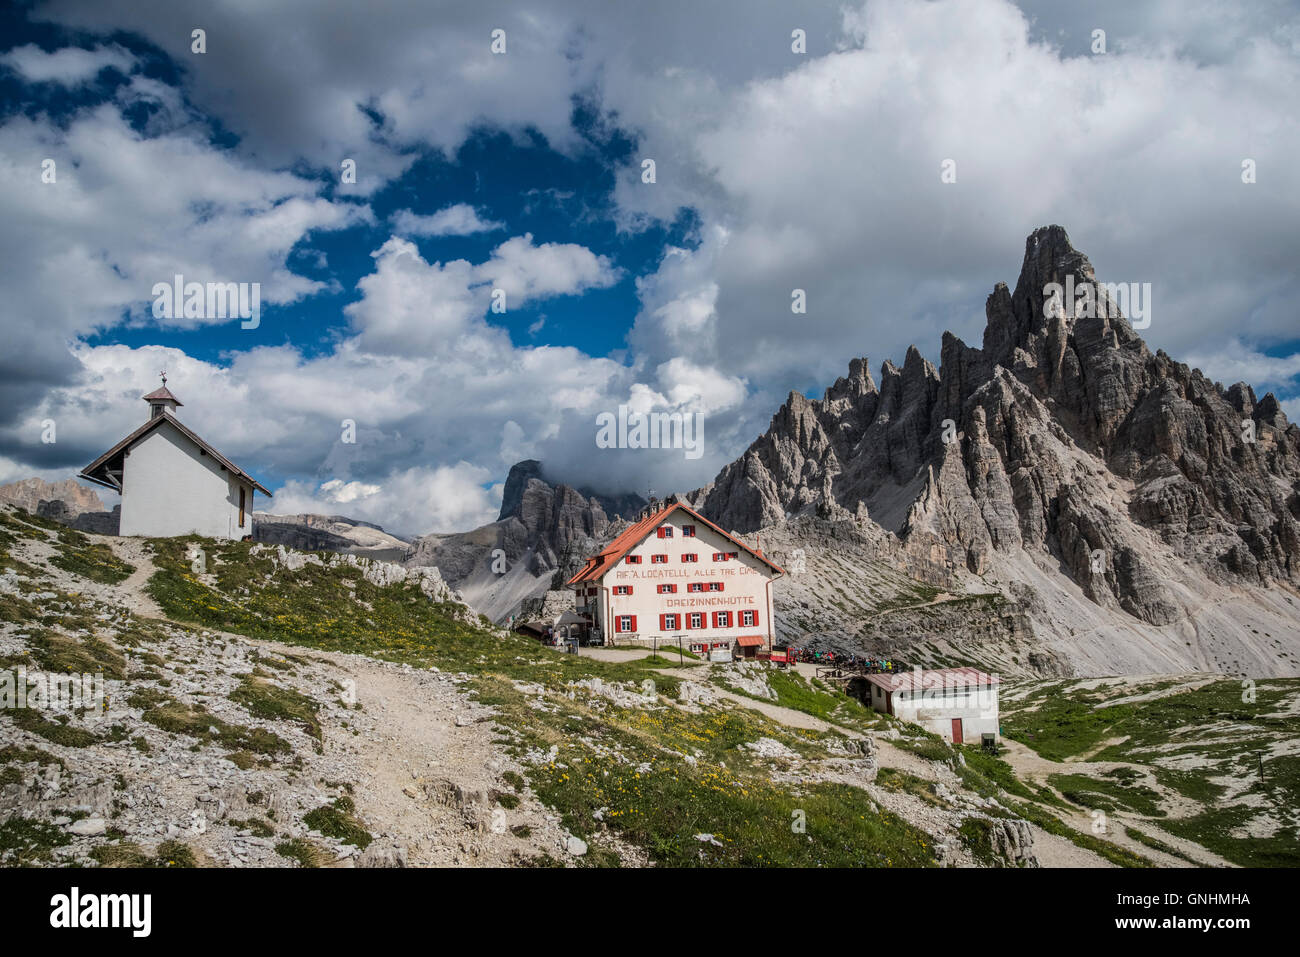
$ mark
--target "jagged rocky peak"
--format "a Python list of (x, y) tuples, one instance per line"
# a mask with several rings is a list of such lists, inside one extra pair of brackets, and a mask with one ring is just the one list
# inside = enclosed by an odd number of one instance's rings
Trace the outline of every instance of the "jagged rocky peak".
[(548, 499), (581, 509), (599, 510), (605, 514), (607, 520), (618, 517), (631, 518), (644, 504), (644, 499), (633, 493), (610, 495), (594, 491), (587, 487), (575, 488), (563, 483), (554, 481), (547, 475), (541, 462), (532, 459), (520, 461), (511, 467), (503, 491), (503, 498), (498, 520), (521, 516), (527, 510), (526, 501), (530, 493), (541, 503)]
[[(978, 349), (945, 332), (938, 370), (913, 345), (900, 366), (884, 361), (877, 386), (861, 358), (816, 401), (793, 392), (762, 435), (709, 485), (688, 496), (715, 522), (746, 533), (803, 514), (868, 519), (927, 555), (946, 554), (951, 563), (985, 575), (1024, 552), (1055, 575), (1061, 568), (1092, 601), (1158, 625), (1178, 620), (1189, 608), (1176, 594), (1170, 565), (1186, 559), (1210, 579), (1300, 582), (1300, 430), (1288, 424), (1274, 395), (1259, 399), (1245, 382), (1227, 389), (1160, 352), (1152, 354), (1061, 226), (1046, 226), (1030, 234), (1015, 289), (998, 282), (986, 302), (986, 329)], [(1060, 310), (1047, 309), (1047, 289), (1053, 282), (1071, 290), (1090, 285), (1096, 309), (1063, 302)]]
[(869, 360), (865, 357), (850, 360), (848, 376), (838, 378), (835, 383), (826, 390), (823, 401), (827, 405), (837, 401), (846, 401), (851, 402), (877, 392), (876, 385), (870, 374)]
[[(530, 579), (552, 578), (554, 574), (579, 565), (625, 518), (633, 516), (645, 503), (638, 495), (611, 496), (551, 481), (542, 462), (526, 459), (512, 466), (507, 476), (498, 521), (466, 533), (428, 535), (416, 541), (405, 555), (406, 565), (434, 565), (472, 601), (490, 611), (493, 617), (509, 612), (511, 603), (502, 598), (500, 609), (487, 594), (502, 577), (494, 568), (494, 556), (499, 550), (507, 568)], [(512, 579), (512, 587), (524, 588)]]
[(504, 487), (502, 503), (498, 518), (500, 520), (516, 514), (521, 507), (524, 493), (530, 482), (535, 479), (543, 482), (541, 461), (530, 459), (521, 461), (511, 467)]

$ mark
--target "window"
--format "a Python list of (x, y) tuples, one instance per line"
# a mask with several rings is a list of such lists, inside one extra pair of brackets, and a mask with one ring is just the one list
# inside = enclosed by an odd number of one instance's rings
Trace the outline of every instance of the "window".
[(695, 537), (696, 531), (694, 525), (684, 525), (682, 528), (682, 533), (683, 537)]
[(641, 556), (637, 555), (628, 555), (625, 560), (629, 564), (640, 564), (642, 560)]
[(239, 526), (242, 528), (245, 524), (246, 494), (246, 489), (241, 486), (239, 490)]
[(628, 632), (636, 632), (636, 622), (637, 616), (631, 615), (622, 615), (615, 618), (616, 631), (621, 633)]
[(738, 552), (729, 552), (725, 554), (724, 560), (733, 560), (738, 558)]
[(616, 595), (631, 595), (633, 592), (633, 586), (627, 585), (618, 585), (613, 587), (613, 593)]
[(676, 584), (658, 584), (658, 594), (667, 594), (676, 593), (677, 589)]
[(726, 559), (725, 553), (717, 552), (713, 553), (712, 560), (716, 562), (727, 560)]
[(698, 554), (694, 553), (684, 553), (681, 557), (682, 562), (691, 563), (698, 562)]
[(661, 539), (669, 538), (673, 537), (673, 526), (662, 525), (657, 530), (657, 537)]
[(729, 628), (732, 626), (731, 619), (731, 611), (719, 611), (714, 613), (714, 628)]
[(704, 583), (695, 582), (691, 583), (688, 583), (688, 592), (701, 592), (705, 591)]
[(757, 625), (757, 613), (750, 610), (741, 612), (741, 624), (745, 627), (752, 627)]
[(724, 582), (709, 582), (707, 590), (713, 592), (720, 592), (724, 590)]
[(705, 617), (703, 613), (691, 613), (687, 616), (688, 622), (688, 628), (693, 629), (700, 629), (706, 627), (705, 622)]
[(679, 616), (675, 613), (660, 614), (660, 627), (662, 631), (672, 631), (679, 629)]
[(652, 557), (652, 564), (664, 564), (668, 562), (668, 555), (664, 554), (654, 554)]

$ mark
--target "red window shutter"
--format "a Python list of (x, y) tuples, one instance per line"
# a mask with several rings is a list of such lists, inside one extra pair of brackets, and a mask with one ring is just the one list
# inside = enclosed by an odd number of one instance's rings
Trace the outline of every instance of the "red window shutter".
[(753, 626), (755, 627), (759, 626), (759, 614), (756, 610), (752, 612), (753, 618)]
[(715, 611), (713, 614), (713, 627), (716, 628), (720, 627), (719, 620), (720, 622), (720, 613)]
[(631, 616), (631, 631), (636, 633), (637, 629), (637, 616)]
[(709, 617), (707, 612), (703, 612), (705, 613), (701, 613), (701, 629), (708, 629), (708, 619)]
[(622, 631), (622, 616), (615, 616), (614, 620), (615, 632), (620, 634)]
[(666, 615), (661, 613), (659, 616), (659, 627), (661, 631), (667, 629), (666, 620)]

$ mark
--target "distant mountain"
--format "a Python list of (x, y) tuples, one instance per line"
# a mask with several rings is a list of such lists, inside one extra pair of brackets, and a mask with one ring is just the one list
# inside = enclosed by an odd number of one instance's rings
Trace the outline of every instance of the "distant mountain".
[(545, 477), (540, 461), (525, 459), (512, 467), (506, 481), (499, 520), (469, 532), (426, 536), (416, 540), (406, 554), (407, 566), (433, 565), (481, 613), (498, 622), (510, 617), (524, 600), (544, 594), (554, 584), (558, 588), (566, 570), (575, 569), (646, 503), (634, 494), (612, 497), (553, 483)]
[[(513, 516), (521, 516), (525, 509), (524, 497), (530, 488), (536, 490), (535, 480), (553, 492), (557, 489), (569, 487), (551, 481), (544, 476), (542, 463), (537, 460), (524, 460), (512, 466), (503, 490), (503, 499), (498, 520), (503, 520)], [(578, 496), (599, 507), (608, 516), (630, 519), (645, 506), (647, 500), (634, 493), (612, 496), (595, 492), (587, 487), (576, 488)]]
[(95, 491), (71, 478), (51, 483), (36, 476), (0, 486), (0, 504), (13, 504), (36, 515), (42, 501), (50, 502), (57, 501), (64, 503), (65, 513), (71, 517), (87, 512), (106, 512), (104, 504)]
[(0, 486), (0, 504), (11, 504), (25, 509), (35, 515), (57, 521), (79, 530), (101, 534), (117, 534), (119, 526), (120, 505), (108, 511), (96, 492), (73, 479), (48, 482), (36, 476)]
[(329, 516), (316, 514), (278, 515), (256, 511), (253, 516), (253, 540), (305, 551), (326, 551), (360, 555), (387, 561), (400, 561), (406, 553), (411, 540), (387, 532), (378, 525), (338, 515)]

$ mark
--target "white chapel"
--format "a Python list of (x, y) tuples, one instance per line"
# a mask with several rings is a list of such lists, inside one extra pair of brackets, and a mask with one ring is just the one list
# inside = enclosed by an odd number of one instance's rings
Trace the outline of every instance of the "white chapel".
[(178, 420), (174, 411), (183, 404), (167, 389), (165, 373), (160, 388), (142, 397), (150, 406), (150, 419), (82, 470), (79, 476), (121, 494), (120, 536), (164, 537), (194, 534), (211, 538), (237, 540), (252, 534), (253, 495), (258, 491), (270, 498), (271, 492)]

